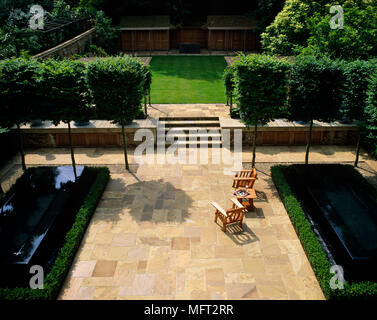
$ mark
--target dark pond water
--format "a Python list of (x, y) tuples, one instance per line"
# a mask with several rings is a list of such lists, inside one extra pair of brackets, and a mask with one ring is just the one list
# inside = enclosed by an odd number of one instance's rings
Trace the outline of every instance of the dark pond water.
[(74, 217), (82, 203), (84, 198), (88, 191), (94, 179), (85, 166), (77, 166), (77, 180), (75, 181), (72, 166), (60, 166), (58, 167), (42, 167), (32, 168), (23, 175), (12, 188), (6, 197), (0, 203), (0, 267), (2, 272), (8, 274), (7, 279), (1, 278), (0, 283), (19, 283), (29, 276), (28, 272), (31, 265), (37, 264), (49, 269), (64, 239), (65, 234), (72, 225)]
[(314, 226), (325, 240), (327, 246), (339, 265), (343, 265), (349, 277), (357, 279), (375, 279), (374, 271), (377, 265), (377, 204), (376, 200), (366, 187), (360, 183), (356, 175), (352, 173), (352, 168), (332, 164), (330, 165), (294, 165), (285, 169), (284, 173), (294, 192), (301, 203), (306, 213), (314, 222)]

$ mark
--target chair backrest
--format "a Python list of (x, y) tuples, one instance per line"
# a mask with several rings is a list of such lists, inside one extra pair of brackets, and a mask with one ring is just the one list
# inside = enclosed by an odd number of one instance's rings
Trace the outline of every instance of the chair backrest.
[(253, 186), (257, 177), (257, 173), (255, 167), (251, 170), (246, 170), (240, 171), (236, 173), (235, 178), (242, 178), (242, 180), (239, 180), (235, 179), (233, 183), (233, 188), (245, 188), (247, 185), (249, 189), (253, 188)]
[(230, 223), (242, 220), (245, 212), (245, 208), (234, 208), (236, 209), (231, 209), (227, 210), (228, 219), (229, 223)]

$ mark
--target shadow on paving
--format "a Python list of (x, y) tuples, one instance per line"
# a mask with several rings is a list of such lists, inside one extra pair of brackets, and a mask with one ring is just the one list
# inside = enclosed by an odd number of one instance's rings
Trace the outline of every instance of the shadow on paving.
[(101, 215), (101, 220), (115, 221), (120, 220), (122, 215), (129, 214), (136, 222), (140, 223), (144, 222), (161, 223), (171, 222), (182, 223), (189, 215), (189, 209), (192, 207), (193, 201), (184, 191), (175, 187), (172, 183), (161, 180), (142, 181), (133, 173), (130, 174), (134, 176), (136, 183), (126, 184), (123, 179), (118, 178), (110, 180), (103, 197), (97, 208), (97, 212)]
[(246, 223), (244, 221), (242, 229), (237, 222), (237, 224), (229, 225), (227, 226), (225, 234), (237, 245), (243, 246), (251, 243), (259, 241), (259, 239), (252, 230), (248, 227)]

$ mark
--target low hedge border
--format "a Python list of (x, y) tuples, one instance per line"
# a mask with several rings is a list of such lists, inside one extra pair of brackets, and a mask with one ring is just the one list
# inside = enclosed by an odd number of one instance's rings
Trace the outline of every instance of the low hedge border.
[[(330, 284), (330, 280), (335, 275), (330, 273), (330, 264), (324, 251), (312, 228), (311, 224), (307, 218), (298, 200), (297, 200), (284, 176), (283, 169), (287, 166), (279, 165), (271, 167), (271, 176), (293, 225), (305, 251), (324, 294), (327, 299), (377, 299), (377, 283), (368, 281), (350, 283), (346, 282), (343, 289), (331, 289)], [(368, 188), (376, 195), (376, 190), (366, 181), (364, 177), (351, 166), (347, 165), (354, 173), (355, 177), (364, 185), (368, 185)]]
[(97, 176), (91, 188), (77, 214), (72, 227), (66, 234), (65, 241), (49, 273), (45, 278), (44, 285), (44, 289), (37, 289), (33, 290), (29, 288), (0, 288), (0, 299), (7, 300), (53, 300), (57, 298), (65, 279), (74, 259), (79, 246), (84, 235), (87, 227), (101, 197), (109, 179), (110, 173), (108, 167), (88, 167), (90, 171), (97, 173)]

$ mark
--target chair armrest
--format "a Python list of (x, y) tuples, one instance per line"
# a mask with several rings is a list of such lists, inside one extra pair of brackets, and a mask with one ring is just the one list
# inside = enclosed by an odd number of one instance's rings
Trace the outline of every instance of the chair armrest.
[(252, 177), (246, 178), (240, 178), (236, 177), (234, 178), (233, 179), (233, 180), (242, 181), (249, 181), (256, 180), (256, 178), (250, 178)]
[(228, 217), (228, 215), (224, 209), (218, 204), (215, 202), (211, 202), (212, 206), (213, 206), (226, 217)]
[(244, 206), (235, 198), (231, 198), (231, 201), (239, 208), (244, 208)]

